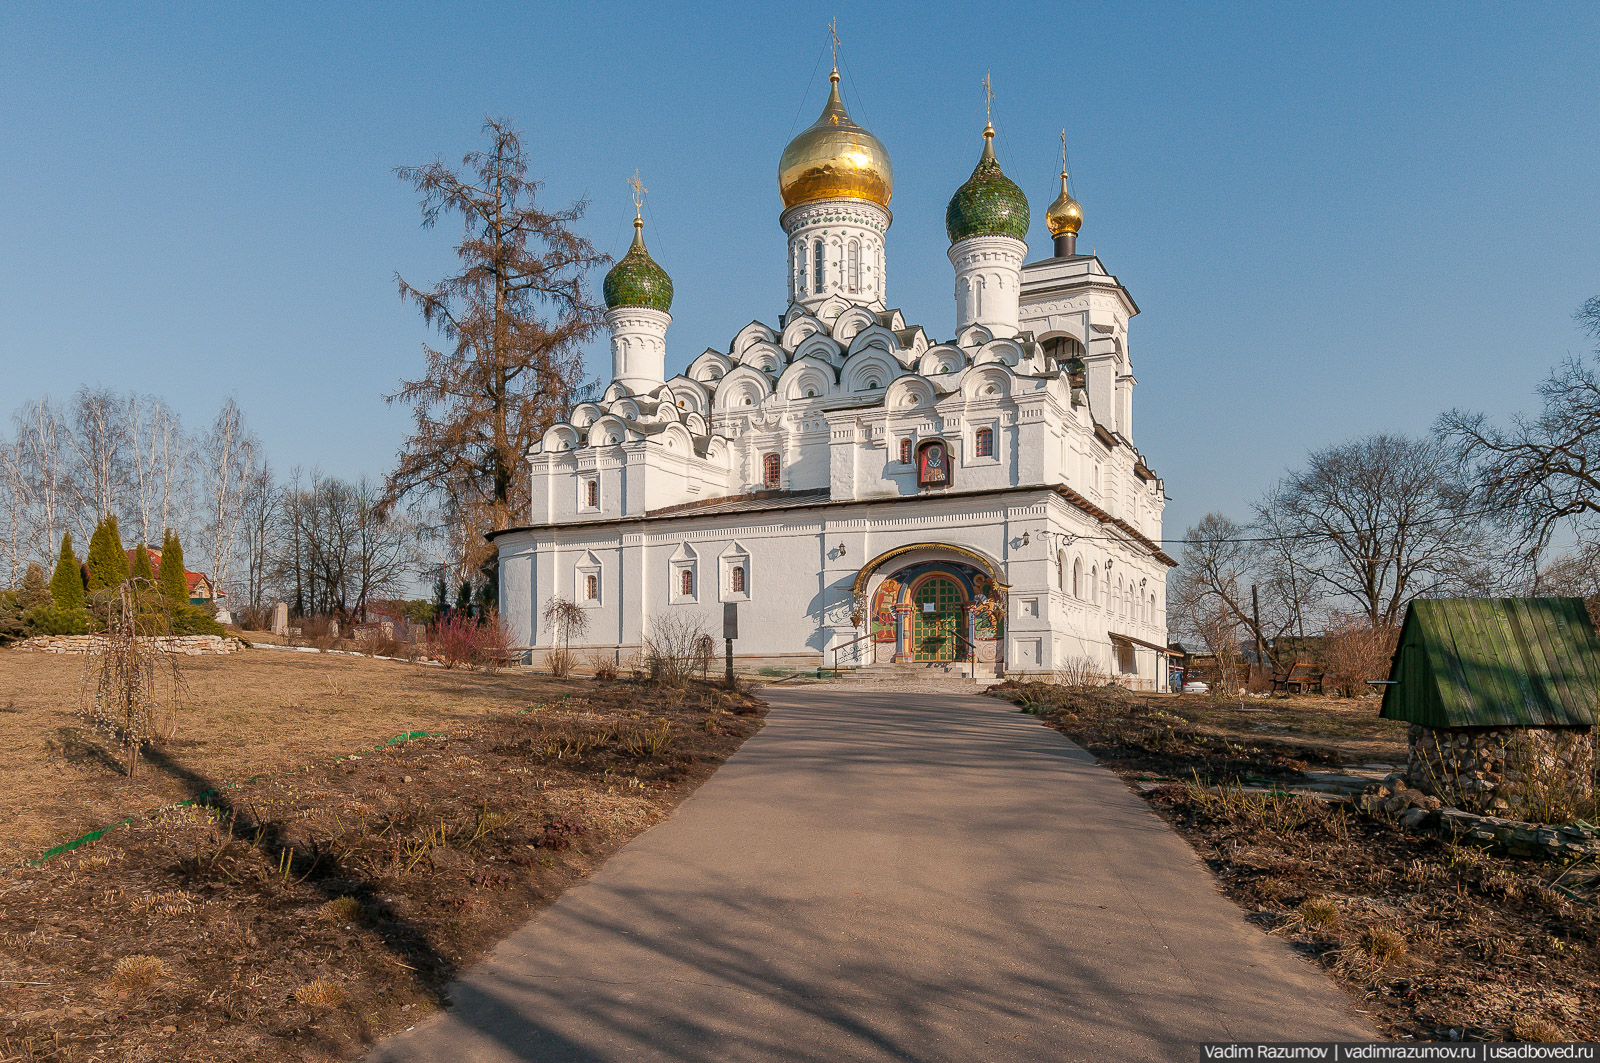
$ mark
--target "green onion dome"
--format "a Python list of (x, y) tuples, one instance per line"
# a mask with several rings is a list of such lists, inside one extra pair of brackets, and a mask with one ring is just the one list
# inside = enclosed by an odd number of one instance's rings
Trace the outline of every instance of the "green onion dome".
[(649, 255), (642, 238), (643, 219), (636, 216), (634, 240), (628, 251), (605, 276), (603, 284), (603, 296), (608, 310), (623, 306), (643, 307), (664, 312), (669, 312), (673, 294), (673, 286), (669, 276)]
[(1021, 189), (1002, 173), (993, 151), (994, 130), (991, 123), (983, 130), (984, 145), (981, 157), (971, 176), (954, 194), (947, 207), (946, 222), (947, 233), (952, 244), (974, 236), (1005, 236), (1025, 241), (1030, 221), (1029, 205)]

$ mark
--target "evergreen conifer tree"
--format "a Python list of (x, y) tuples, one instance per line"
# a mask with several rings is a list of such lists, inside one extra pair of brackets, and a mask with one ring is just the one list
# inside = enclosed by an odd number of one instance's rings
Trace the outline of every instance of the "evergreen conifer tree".
[(43, 566), (36, 562), (28, 562), (18, 595), (18, 604), (23, 608), (29, 608), (37, 605), (48, 604), (51, 600), (49, 585)]
[(130, 570), (131, 578), (154, 581), (155, 577), (154, 568), (151, 561), (150, 556), (145, 544), (141, 543), (136, 547), (133, 563)]
[(62, 609), (81, 609), (84, 602), (84, 584), (81, 570), (73, 548), (70, 533), (64, 533), (59, 556), (50, 584), (50, 592), (56, 606)]
[(120, 586), (129, 576), (128, 558), (120, 539), (116, 518), (108, 514), (97, 526), (91, 540), (87, 563), (89, 572), (88, 589), (92, 592), (101, 589)]
[(157, 578), (157, 582), (163, 594), (173, 606), (187, 604), (189, 599), (181, 544), (175, 532), (167, 530), (164, 534), (161, 558)]

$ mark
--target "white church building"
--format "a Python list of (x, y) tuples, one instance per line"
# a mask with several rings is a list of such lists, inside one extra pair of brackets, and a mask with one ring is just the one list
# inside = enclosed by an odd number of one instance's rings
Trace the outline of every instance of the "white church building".
[(946, 214), (955, 296), (954, 331), (939, 339), (889, 306), (885, 285), (893, 171), (884, 145), (845, 112), (835, 70), (823, 115), (789, 144), (779, 161), (780, 223), (787, 235), (788, 304), (779, 321), (742, 327), (725, 351), (708, 349), (670, 380), (664, 375), (673, 283), (646, 251), (638, 216), (632, 247), (604, 279), (615, 378), (599, 401), (579, 404), (528, 453), (533, 499), (525, 524), (496, 533), (502, 615), (518, 648), (534, 662), (560, 641), (542, 618), (551, 599), (569, 600), (589, 611), (590, 624), (573, 651), (630, 657), (665, 617), (697, 615), (720, 649), (725, 603), (737, 603), (739, 663), (801, 668), (901, 664), (984, 674), (1045, 673), (1086, 663), (1137, 687), (1153, 687), (1165, 679), (1165, 576), (1174, 562), (1160, 549), (1164, 487), (1134, 445), (1129, 322), (1139, 308), (1096, 257), (1075, 251), (1082, 212), (1061, 172), (1061, 194), (1047, 211), (1054, 256), (1026, 263), (1029, 203), (996, 162), (990, 125), (973, 176), (954, 193)]

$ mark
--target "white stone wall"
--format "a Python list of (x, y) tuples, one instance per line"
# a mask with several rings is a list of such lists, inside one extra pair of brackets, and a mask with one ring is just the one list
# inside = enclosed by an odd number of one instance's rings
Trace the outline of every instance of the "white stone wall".
[[(519, 647), (538, 652), (552, 646), (554, 637), (538, 617), (555, 596), (580, 602), (592, 616), (584, 646), (630, 653), (641, 645), (651, 617), (675, 611), (698, 615), (714, 637), (720, 638), (723, 601), (741, 601), (739, 655), (748, 657), (790, 657), (803, 665), (833, 664), (830, 650), (865, 633), (850, 623), (853, 585), (862, 566), (889, 549), (930, 543), (932, 557), (946, 544), (978, 552), (1009, 582), (1005, 655), (1009, 671), (1047, 671), (1086, 656), (1110, 675), (1117, 670), (1111, 632), (1165, 645), (1164, 564), (1055, 494), (1042, 490), (1034, 494), (940, 498), (850, 506), (833, 505), (706, 517), (684, 516), (629, 524), (518, 531), (500, 535), (501, 607)], [(1138, 672), (1124, 677), (1139, 686), (1158, 681), (1153, 652), (1138, 652)], [(731, 590), (730, 558), (746, 566), (746, 593), (735, 596)], [(1141, 582), (1156, 602), (1135, 606), (1127, 588)], [(599, 599), (584, 597), (584, 576), (599, 575)], [(870, 588), (905, 562), (893, 561), (872, 573)], [(694, 594), (682, 596), (679, 580), (685, 568), (693, 573)], [(1075, 561), (1083, 573), (1074, 596), (1070, 575)], [(1066, 559), (1066, 584), (1058, 579), (1057, 554)]]

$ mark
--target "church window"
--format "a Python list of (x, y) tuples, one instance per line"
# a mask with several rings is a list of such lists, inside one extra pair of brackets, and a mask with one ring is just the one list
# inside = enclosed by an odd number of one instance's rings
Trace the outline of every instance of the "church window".
[(781, 467), (779, 455), (775, 453), (768, 453), (763, 458), (763, 486), (770, 489), (778, 487), (780, 483)]
[(853, 240), (849, 243), (848, 254), (848, 263), (849, 275), (848, 284), (850, 292), (856, 292), (860, 290), (861, 282), (861, 249), (859, 241)]
[(680, 583), (679, 592), (681, 596), (688, 597), (693, 596), (693, 572), (689, 569), (683, 569), (680, 573)]
[(808, 270), (807, 243), (803, 240), (798, 243), (797, 248), (798, 281), (797, 290), (799, 294), (805, 294), (807, 290)]
[(899, 450), (899, 461), (903, 464), (909, 464), (912, 460), (912, 441), (908, 436), (900, 441)]
[(585, 503), (588, 508), (597, 508), (599, 504), (599, 492), (597, 480), (587, 480), (585, 487)]
[(1091, 603), (1098, 606), (1099, 602), (1099, 583), (1097, 566), (1091, 566), (1089, 573), (1088, 579)]
[(1072, 571), (1072, 594), (1074, 598), (1081, 599), (1082, 595), (1081, 585), (1082, 581), (1082, 564), (1081, 559), (1074, 559)]
[(989, 428), (982, 428), (977, 431), (975, 438), (975, 452), (978, 457), (989, 457), (994, 455), (994, 441), (993, 430)]
[(745, 593), (746, 589), (745, 576), (745, 569), (743, 565), (734, 565), (731, 570), (731, 591), (734, 593)]
[(1056, 575), (1057, 589), (1065, 591), (1065, 574), (1066, 570), (1064, 553), (1058, 553), (1056, 560)]
[(816, 239), (813, 249), (814, 255), (814, 291), (819, 294), (825, 289), (825, 265), (824, 244), (821, 239)]
[(584, 592), (586, 600), (597, 601), (599, 597), (599, 591), (598, 576), (595, 574), (587, 574), (584, 579)]

